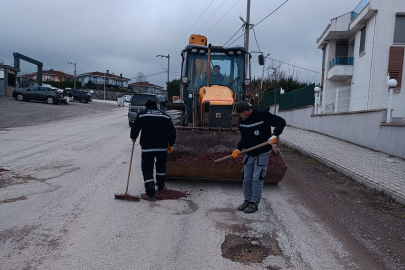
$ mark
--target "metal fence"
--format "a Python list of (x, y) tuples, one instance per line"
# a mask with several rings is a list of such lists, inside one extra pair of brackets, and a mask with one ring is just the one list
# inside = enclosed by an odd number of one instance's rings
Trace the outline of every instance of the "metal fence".
[(290, 92), (284, 94), (280, 94), (280, 89), (276, 89), (276, 98), (273, 91), (268, 92), (265, 97), (261, 104), (262, 107), (272, 106), (276, 103), (279, 104), (279, 110), (286, 110), (299, 108), (304, 107), (311, 105), (314, 105), (315, 100), (314, 97), (314, 91), (315, 84), (310, 85)]
[(314, 114), (330, 114), (348, 112), (364, 111), (371, 110), (386, 109), (392, 111), (392, 119), (387, 119), (387, 121), (398, 119), (405, 119), (405, 93), (401, 93), (401, 89), (394, 89), (390, 92), (387, 84), (387, 80), (381, 80), (359, 85), (349, 85), (337, 87), (334, 89), (327, 89), (319, 93), (320, 97), (317, 105)]

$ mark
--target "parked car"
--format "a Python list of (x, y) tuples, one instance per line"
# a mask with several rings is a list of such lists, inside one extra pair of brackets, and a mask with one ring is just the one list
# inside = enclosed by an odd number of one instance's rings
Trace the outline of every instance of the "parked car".
[(48, 86), (42, 86), (44, 85), (40, 86), (32, 86), (25, 89), (17, 89), (13, 91), (12, 96), (19, 101), (27, 101), (31, 100), (44, 101), (49, 104), (56, 104), (64, 101), (62, 94), (59, 90)]
[(74, 101), (78, 101), (82, 103), (87, 103), (91, 101), (91, 95), (84, 91), (76, 90), (69, 89), (68, 91), (72, 96)]
[(149, 94), (136, 93), (131, 96), (130, 102), (128, 110), (128, 118), (129, 126), (131, 127), (133, 122), (134, 122), (138, 112), (141, 110), (146, 109), (145, 104), (149, 99), (157, 102), (157, 107), (164, 113), (167, 109), (167, 104), (166, 106), (167, 101), (165, 97), (163, 95)]
[(132, 96), (130, 95), (124, 95), (123, 97), (125, 102), (130, 102)]

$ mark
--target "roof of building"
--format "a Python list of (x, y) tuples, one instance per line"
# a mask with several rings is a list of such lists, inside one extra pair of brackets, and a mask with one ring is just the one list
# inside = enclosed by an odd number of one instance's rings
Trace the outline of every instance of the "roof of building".
[(18, 69), (14, 67), (7, 65), (0, 65), (0, 68), (5, 69), (14, 70), (12, 71), (20, 72), (20, 69)]
[(100, 72), (96, 71), (97, 72), (91, 72), (85, 73), (78, 75), (79, 77), (82, 76), (86, 76), (90, 75), (91, 76), (102, 77), (106, 76), (105, 77), (113, 78), (126, 81), (130, 81), (130, 79), (128, 78), (122, 77), (122, 73), (120, 76), (109, 73)]
[[(43, 75), (47, 75), (60, 76), (69, 77), (73, 78), (74, 76), (63, 72), (61, 71), (56, 71), (52, 69), (48, 70), (43, 70), (42, 73)], [(20, 77), (31, 77), (37, 75), (37, 72), (33, 72), (33, 73), (21, 75)]]
[(164, 87), (163, 87), (149, 83), (150, 82), (134, 82), (136, 83), (131, 83), (127, 86), (137, 86), (150, 87), (164, 89)]

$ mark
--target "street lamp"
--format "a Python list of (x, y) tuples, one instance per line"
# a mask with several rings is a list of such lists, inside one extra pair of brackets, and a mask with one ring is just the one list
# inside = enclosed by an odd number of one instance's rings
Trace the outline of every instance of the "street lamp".
[(389, 89), (389, 93), (387, 109), (387, 116), (386, 123), (390, 123), (391, 119), (391, 111), (392, 103), (393, 87), (394, 89), (397, 85), (397, 81), (394, 79), (389, 79), (389, 76), (388, 79), (387, 84)]
[(314, 88), (315, 98), (315, 113), (313, 114), (317, 115), (317, 111), (319, 103), (319, 93), (321, 89), (321, 88), (317, 86)]
[(168, 63), (167, 74), (167, 87), (169, 83), (169, 77), (170, 67), (169, 69), (170, 61), (170, 55), (168, 54), (167, 56), (163, 55), (158, 55), (155, 57), (163, 57), (168, 59)]
[(76, 63), (70, 62), (67, 63), (70, 64), (74, 65), (74, 90), (76, 90)]

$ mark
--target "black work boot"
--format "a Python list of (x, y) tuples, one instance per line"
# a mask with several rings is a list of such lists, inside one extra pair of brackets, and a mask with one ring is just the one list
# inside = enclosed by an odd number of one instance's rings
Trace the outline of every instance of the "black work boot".
[(243, 211), (249, 206), (250, 202), (245, 200), (242, 204), (238, 206), (238, 210), (241, 211)]
[(258, 211), (258, 206), (253, 203), (251, 203), (244, 209), (244, 213), (253, 213), (257, 211)]
[(167, 190), (167, 186), (166, 185), (162, 188), (164, 189), (159, 189), (158, 187), (157, 192), (158, 194), (165, 193)]

